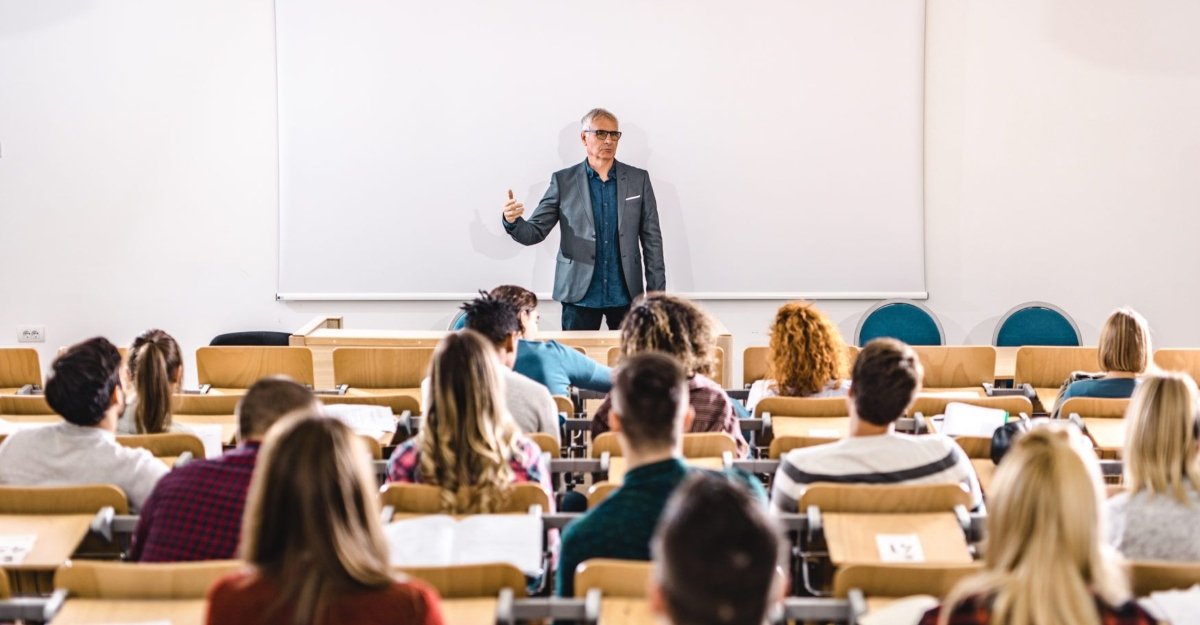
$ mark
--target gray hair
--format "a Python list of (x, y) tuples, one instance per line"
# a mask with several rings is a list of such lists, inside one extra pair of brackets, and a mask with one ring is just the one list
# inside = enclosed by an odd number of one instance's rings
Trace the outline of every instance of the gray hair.
[(586, 113), (580, 120), (584, 130), (590, 129), (591, 123), (595, 118), (605, 118), (611, 120), (619, 125), (619, 121), (615, 115), (609, 111), (603, 108), (594, 108)]

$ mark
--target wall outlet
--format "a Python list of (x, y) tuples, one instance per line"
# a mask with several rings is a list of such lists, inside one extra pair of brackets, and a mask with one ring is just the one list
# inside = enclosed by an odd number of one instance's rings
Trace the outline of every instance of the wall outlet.
[(31, 326), (19, 326), (17, 334), (18, 342), (23, 343), (44, 343), (46, 339), (45, 334), (45, 326), (29, 325)]

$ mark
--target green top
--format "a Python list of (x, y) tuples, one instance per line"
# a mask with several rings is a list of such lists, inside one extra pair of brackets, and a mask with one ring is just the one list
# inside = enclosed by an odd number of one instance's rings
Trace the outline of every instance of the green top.
[[(574, 571), (580, 563), (593, 558), (608, 558), (650, 561), (650, 541), (666, 503), (675, 488), (693, 471), (704, 470), (689, 467), (682, 458), (672, 458), (632, 469), (625, 474), (623, 484), (599, 505), (568, 525), (563, 536), (557, 572), (556, 595), (567, 597), (574, 596)], [(725, 473), (731, 478), (742, 482), (765, 507), (767, 501), (766, 492), (759, 480), (745, 471), (733, 468)]]

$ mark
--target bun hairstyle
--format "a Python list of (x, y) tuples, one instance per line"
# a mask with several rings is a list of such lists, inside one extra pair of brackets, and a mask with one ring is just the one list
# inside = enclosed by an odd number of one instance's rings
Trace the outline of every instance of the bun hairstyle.
[(182, 358), (178, 344), (173, 337), (160, 329), (151, 329), (138, 336), (132, 344), (128, 357), (127, 370), (138, 397), (135, 417), (137, 434), (161, 433), (171, 428), (172, 396), (178, 386), (182, 376)]
[(96, 337), (70, 347), (51, 364), (52, 374), (46, 385), (45, 396), (47, 403), (70, 423), (81, 426), (95, 426), (101, 422), (111, 404), (113, 392), (120, 384), (121, 356), (116, 347), (105, 338)]

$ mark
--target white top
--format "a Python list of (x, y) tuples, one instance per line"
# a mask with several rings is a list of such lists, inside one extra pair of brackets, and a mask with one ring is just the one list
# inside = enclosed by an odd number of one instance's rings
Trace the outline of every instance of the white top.
[(124, 491), (133, 510), (138, 509), (150, 494), (159, 478), (168, 473), (168, 467), (145, 449), (128, 448), (116, 443), (114, 433), (95, 427), (84, 427), (65, 422), (54, 425), (18, 431), (10, 435), (0, 446), (0, 484), (19, 486), (41, 486), (95, 484), (112, 484)]
[(796, 512), (798, 501), (809, 485), (816, 483), (855, 484), (921, 484), (960, 483), (971, 493), (972, 508), (981, 511), (983, 507), (982, 494), (977, 477), (968, 457), (951, 438), (936, 434), (914, 436), (892, 432), (885, 435), (850, 437), (828, 444), (794, 449), (785, 454), (776, 473), (772, 489), (772, 508), (784, 512)]
[[(765, 398), (779, 395), (778, 385), (775, 380), (761, 379), (756, 381), (751, 385), (746, 403), (747, 411), (753, 412), (758, 402)], [(850, 380), (832, 380), (817, 394), (803, 396), (809, 398), (822, 398), (843, 397), (847, 395), (850, 387)]]
[[(515, 421), (522, 432), (527, 434), (541, 432), (553, 435), (557, 441), (561, 442), (559, 431), (558, 410), (553, 398), (548, 389), (543, 385), (502, 365), (498, 365), (505, 389), (506, 406), (511, 417)], [(426, 409), (430, 404), (430, 378), (424, 378), (421, 387), (422, 406)]]
[[(126, 409), (118, 419), (117, 430), (117, 435), (134, 435), (138, 434), (137, 429), (136, 415), (137, 401), (136, 397), (126, 401)], [(197, 434), (195, 430), (183, 424), (173, 422), (165, 432)]]
[(1179, 502), (1170, 494), (1151, 495), (1143, 490), (1132, 496), (1127, 492), (1116, 495), (1105, 502), (1108, 518), (1110, 543), (1127, 558), (1134, 560), (1145, 560), (1200, 561), (1200, 494), (1185, 481), (1186, 504)]

